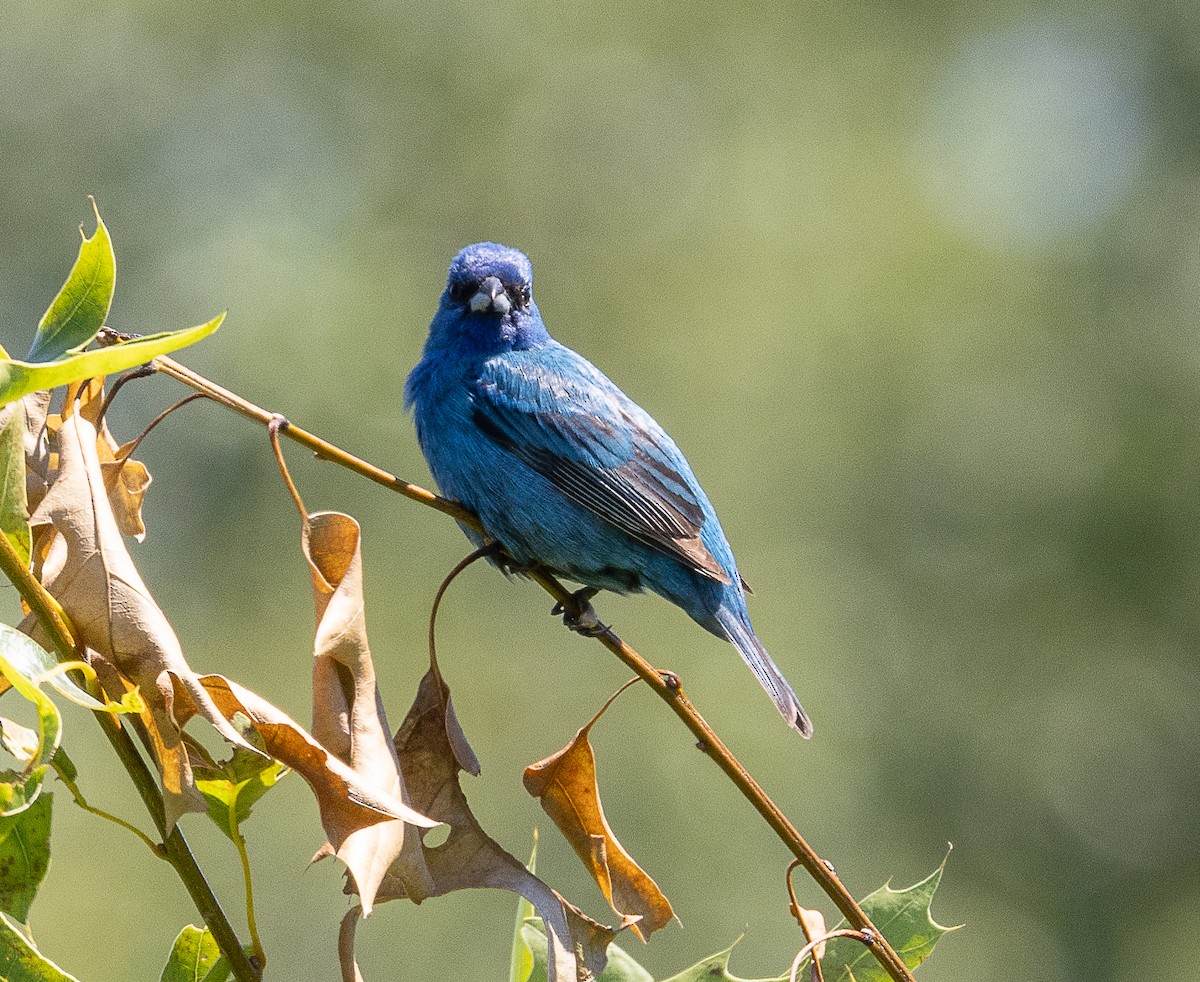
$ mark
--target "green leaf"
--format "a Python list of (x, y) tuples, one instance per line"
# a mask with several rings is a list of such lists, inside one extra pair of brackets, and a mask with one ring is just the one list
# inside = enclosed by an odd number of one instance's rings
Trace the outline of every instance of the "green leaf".
[(188, 924), (175, 939), (171, 953), (161, 975), (160, 982), (225, 982), (231, 974), (227, 963), (220, 953), (218, 946), (210, 931)]
[(83, 662), (59, 663), (55, 657), (26, 635), (7, 625), (0, 624), (0, 658), (24, 678), (31, 687), (47, 684), (66, 699), (89, 710), (136, 714), (144, 710), (144, 701), (138, 693), (131, 691), (123, 694), (120, 702), (100, 702), (68, 677), (67, 671), (77, 669), (94, 678), (94, 671)]
[(22, 763), (26, 763), (35, 757), (39, 749), (40, 739), (37, 732), (0, 715), (0, 745)]
[(0, 978), (6, 982), (79, 982), (75, 977), (63, 971), (43, 956), (32, 942), (9, 917), (0, 913)]
[[(718, 982), (786, 982), (788, 974), (760, 980), (747, 980), (731, 975), (728, 970), (728, 963), (732, 952), (741, 939), (741, 937), (726, 949), (704, 959), (667, 980), (664, 982)], [(807, 980), (807, 974), (797, 976)]]
[(231, 758), (219, 764), (204, 763), (194, 765), (195, 785), (205, 799), (210, 819), (236, 844), (239, 838), (239, 827), (248, 819), (253, 807), (288, 770), (285, 765), (269, 758), (240, 748), (234, 748)]
[(0, 672), (18, 693), (34, 704), (38, 717), (38, 744), (20, 775), (15, 775), (14, 780), (0, 782), (0, 816), (14, 814), (32, 805), (39, 793), (42, 779), (61, 740), (61, 717), (57, 708), (38, 686), (8, 659), (9, 652), (15, 652), (20, 656), (29, 646), (38, 647), (32, 640), (5, 625), (0, 625)]
[[(957, 927), (943, 927), (934, 921), (931, 914), (931, 904), (946, 864), (946, 859), (927, 879), (899, 892), (885, 885), (862, 900), (860, 906), (898, 952), (910, 969), (915, 969), (932, 951), (938, 939)], [(836, 938), (828, 942), (822, 966), (826, 982), (889, 982), (890, 978), (866, 946), (851, 938)], [(788, 972), (770, 979), (748, 980), (731, 975), (727, 966), (736, 941), (730, 947), (707, 958), (663, 982), (786, 982)], [(797, 978), (808, 978), (808, 958), (801, 965)], [(848, 928), (847, 922), (843, 920), (833, 930)]]
[[(528, 982), (534, 966), (533, 955), (523, 938), (522, 930), (527, 920), (535, 915), (533, 906), (524, 896), (519, 896), (518, 908), (515, 921), (510, 964), (509, 982)], [(532, 873), (536, 873), (538, 838), (538, 829), (534, 828), (530, 858), (525, 867)]]
[(80, 349), (91, 341), (103, 325), (111, 306), (115, 281), (115, 259), (110, 238), (93, 198), (92, 203), (97, 222), (97, 229), (91, 238), (83, 237), (78, 256), (64, 284), (42, 318), (27, 357), (28, 362), (42, 363), (56, 360), (66, 353)]
[(70, 353), (44, 364), (36, 364), (0, 357), (0, 406), (32, 392), (52, 388), (72, 382), (121, 371), (147, 363), (154, 358), (194, 343), (214, 332), (221, 324), (224, 313), (206, 323), (187, 329), (157, 333), (103, 348), (79, 353)]
[[(930, 876), (906, 889), (894, 890), (887, 884), (863, 899), (860, 905), (869, 918), (881, 931), (909, 968), (914, 969), (928, 957), (941, 936), (960, 927), (944, 927), (933, 920), (931, 906), (949, 855), (941, 864)], [(889, 977), (866, 946), (851, 938), (839, 938), (829, 941), (822, 964), (827, 982), (888, 982)], [(845, 920), (835, 926), (834, 930), (849, 927)]]
[[(49, 866), (52, 794), (40, 795), (29, 807), (14, 814), (0, 816), (0, 910), (21, 922), (27, 921), (29, 909)], [(0, 979), (5, 977), (0, 970)]]
[[(596, 978), (596, 982), (653, 982), (652, 976), (625, 951), (613, 942), (607, 949), (608, 961), (603, 971)], [(531, 973), (528, 977), (528, 982), (548, 982), (547, 967), (548, 948), (543, 926), (540, 918), (532, 917), (526, 921), (521, 930), (522, 940), (532, 955), (533, 964)]]
[(28, 566), (31, 550), (31, 537), (27, 509), (24, 440), (25, 417), (23, 404), (16, 402), (10, 409), (0, 408), (0, 419), (3, 423), (0, 427), (0, 532), (7, 536), (24, 563)]

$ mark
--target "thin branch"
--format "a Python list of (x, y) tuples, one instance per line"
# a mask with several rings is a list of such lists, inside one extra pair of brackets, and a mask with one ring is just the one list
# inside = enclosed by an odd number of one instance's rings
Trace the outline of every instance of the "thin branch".
[[(915, 982), (910, 970), (854, 899), (829, 862), (823, 861), (688, 700), (675, 675), (660, 672), (608, 628), (594, 636), (600, 643), (645, 681), (668, 705), (696, 737), (700, 747), (732, 781), (856, 930), (873, 938), (868, 947), (894, 982)], [(477, 516), (462, 505), (395, 476), (291, 423), (278, 431), (313, 452), (317, 457), (334, 463), (421, 504), (434, 509), (483, 534), (484, 530)], [(155, 369), (234, 411), (267, 427), (278, 417), (163, 355), (150, 362)], [(567, 611), (577, 611), (576, 597), (548, 572), (533, 570), (528, 575)]]
[(819, 964), (815, 949), (820, 945), (832, 939), (840, 937), (848, 937), (856, 939), (874, 951), (876, 947), (877, 937), (872, 931), (862, 931), (850, 929), (838, 929), (811, 940), (798, 952), (792, 963), (789, 975), (789, 982), (796, 982), (799, 968), (805, 957), (812, 953), (814, 968), (820, 973)]
[[(169, 836), (164, 836), (163, 848), (167, 859), (175, 869), (226, 959), (237, 982), (259, 982), (260, 974), (250, 961), (190, 849), (178, 824)], [(33, 576), (13, 548), (7, 536), (0, 534), (0, 569), (17, 588), (22, 598), (36, 616), (60, 659), (69, 662), (77, 657), (77, 644), (73, 633), (56, 601)], [(116, 715), (104, 712), (94, 712), (94, 716), (132, 780), (160, 835), (165, 834), (165, 817), (161, 792), (156, 779)]]
[[(805, 936), (807, 942), (816, 945), (817, 941), (810, 927), (808, 919), (803, 916), (803, 912), (796, 895), (792, 878), (792, 874), (801, 863), (799, 859), (794, 859), (788, 866), (785, 877), (790, 904), (789, 910), (795, 918)], [(814, 947), (814, 951), (812, 967), (812, 982), (825, 982), (819, 954)], [(798, 956), (793, 968), (793, 976), (799, 963), (800, 956)], [(824, 927), (823, 916), (819, 921)]]

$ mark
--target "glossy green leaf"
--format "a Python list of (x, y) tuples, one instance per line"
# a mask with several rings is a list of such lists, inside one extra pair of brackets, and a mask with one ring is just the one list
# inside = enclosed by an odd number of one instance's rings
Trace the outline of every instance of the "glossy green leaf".
[[(945, 934), (959, 928), (941, 926), (932, 918), (931, 905), (946, 865), (946, 859), (930, 876), (906, 889), (894, 890), (887, 884), (863, 899), (859, 906), (882, 932), (910, 969), (915, 969), (931, 954), (936, 943)], [(839, 938), (829, 941), (822, 965), (827, 982), (888, 982), (889, 977), (866, 946), (853, 939)], [(843, 919), (833, 930), (849, 927)]]
[[(511, 953), (509, 982), (528, 982), (534, 966), (533, 954), (523, 937), (523, 928), (527, 920), (535, 915), (534, 907), (525, 897), (519, 896), (518, 908), (515, 921)], [(530, 857), (525, 867), (532, 873), (536, 873), (538, 838), (538, 832), (536, 827), (533, 831), (533, 841)]]
[(108, 231), (93, 200), (97, 229), (91, 238), (84, 237), (76, 260), (65, 282), (42, 318), (27, 357), (28, 362), (41, 363), (53, 361), (88, 344), (102, 327), (110, 309), (115, 285), (115, 259)]
[(66, 673), (73, 668), (90, 673), (91, 668), (79, 662), (61, 664), (48, 652), (26, 635), (6, 625), (0, 624), (0, 656), (32, 685), (47, 684), (66, 699), (90, 710), (126, 713), (140, 713), (144, 707), (144, 701), (136, 691), (125, 692), (119, 702), (101, 702), (71, 680)]
[(208, 930), (188, 924), (175, 939), (170, 955), (161, 975), (160, 982), (226, 982), (230, 975), (228, 964), (221, 955), (216, 941)]
[[(29, 909), (49, 867), (52, 802), (52, 794), (39, 795), (30, 806), (13, 814), (0, 815), (0, 911), (21, 922), (27, 921)], [(0, 797), (4, 797), (14, 785), (0, 785)], [(0, 971), (0, 979), (5, 977)]]
[(26, 763), (35, 757), (38, 751), (40, 740), (37, 731), (33, 730), (5, 717), (0, 716), (0, 745), (20, 762)]
[(75, 977), (65, 972), (43, 956), (15, 922), (6, 915), (0, 914), (0, 978), (6, 982), (79, 982)]
[(269, 758), (236, 747), (230, 759), (219, 764), (207, 763), (194, 765), (195, 785), (204, 797), (209, 817), (228, 838), (237, 843), (239, 826), (248, 819), (253, 807), (288, 770), (285, 765)]
[(26, 566), (30, 561), (31, 538), (27, 509), (24, 438), (25, 417), (23, 403), (15, 402), (8, 406), (0, 407), (0, 532), (7, 536)]
[(52, 388), (72, 382), (121, 371), (147, 363), (156, 357), (192, 344), (214, 332), (221, 324), (224, 313), (205, 324), (182, 330), (157, 333), (107, 347), (79, 353), (68, 353), (53, 361), (38, 364), (0, 358), (0, 406), (32, 392)]
[(38, 796), (42, 779), (61, 740), (61, 717), (57, 708), (38, 686), (8, 659), (9, 652), (22, 653), (29, 645), (38, 648), (29, 638), (4, 625), (0, 625), (0, 672), (16, 691), (33, 704), (38, 716), (38, 744), (35, 751), (26, 763), (22, 772), (0, 785), (4, 800), (0, 802), (0, 816), (14, 814), (31, 806)]
[[(653, 982), (653, 977), (626, 952), (616, 944), (610, 944), (607, 950), (608, 961), (604, 969), (596, 978), (596, 982)], [(532, 970), (526, 982), (547, 982), (547, 942), (540, 918), (533, 917), (527, 920), (521, 930), (522, 940), (532, 955)]]

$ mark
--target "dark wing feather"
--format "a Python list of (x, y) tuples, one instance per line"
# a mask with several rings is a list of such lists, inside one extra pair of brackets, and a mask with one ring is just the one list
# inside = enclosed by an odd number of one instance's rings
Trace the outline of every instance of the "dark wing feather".
[(513, 352), (491, 361), (472, 392), (474, 421), (483, 433), (548, 480), (563, 495), (647, 546), (678, 560), (703, 575), (727, 584), (730, 578), (699, 537), (706, 515), (689, 478), (674, 461), (680, 454), (663, 432), (588, 361), (557, 345), (548, 359), (544, 348), (536, 361), (529, 352)]

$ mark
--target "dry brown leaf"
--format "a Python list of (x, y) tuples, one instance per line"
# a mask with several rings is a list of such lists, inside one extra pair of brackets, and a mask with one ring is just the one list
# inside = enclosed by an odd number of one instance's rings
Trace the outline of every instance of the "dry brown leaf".
[[(57, 532), (42, 565), (42, 582), (68, 613), (81, 641), (142, 692), (148, 706), (144, 717), (151, 732), (163, 781), (168, 830), (183, 812), (205, 810), (204, 800), (196, 790), (182, 741), (175, 711), (202, 714), (228, 742), (253, 750), (224, 718), (188, 666), (174, 631), (148, 591), (128, 553), (109, 503), (97, 450), (98, 435), (92, 423), (77, 412), (62, 421), (58, 436), (59, 466), (51, 487), (30, 520), (33, 525), (52, 525)], [(34, 618), (29, 617), (21, 628), (45, 643)]]
[(597, 785), (594, 754), (587, 736), (599, 713), (560, 751), (528, 767), (524, 775), (525, 788), (536, 798), (578, 855), (617, 915), (641, 918), (632, 928), (644, 942), (674, 917), (670, 903), (654, 881), (633, 859), (617, 840), (605, 817)]
[(356, 773), (313, 738), (303, 727), (261, 696), (220, 675), (204, 675), (198, 680), (221, 713), (231, 719), (238, 713), (246, 717), (262, 739), (266, 753), (298, 772), (314, 791), (323, 827), (332, 842), (340, 844), (355, 831), (387, 820), (400, 819), (417, 826), (432, 827), (439, 823), (416, 812), (405, 803)]
[[(819, 938), (823, 938), (827, 933), (826, 923), (822, 913), (818, 910), (797, 907), (796, 913), (806, 937), (810, 942)], [(813, 948), (812, 955), (814, 963), (821, 962), (824, 958), (826, 947), (826, 941), (819, 941)], [(813, 977), (817, 978), (817, 971), (815, 963), (812, 970)]]
[[(413, 805), (450, 826), (450, 835), (440, 846), (421, 847), (431, 886), (418, 893), (407, 885), (419, 878), (413, 869), (404, 867), (409, 857), (401, 856), (386, 876), (376, 897), (376, 903), (405, 897), (415, 902), (461, 889), (487, 887), (509, 890), (527, 898), (545, 923), (552, 956), (549, 963), (549, 982), (577, 982), (594, 978), (604, 967), (608, 944), (625, 923), (615, 930), (592, 921), (572, 906), (485, 833), (472, 814), (458, 781), (461, 769), (477, 775), (478, 762), (454, 716), (449, 691), (434, 662), (420, 684), (416, 700), (396, 735), (396, 746)], [(357, 966), (343, 948), (343, 982), (356, 982)], [(353, 924), (343, 923), (343, 936), (352, 946)], [(358, 915), (353, 910), (346, 920), (353, 921)]]
[(28, 507), (32, 511), (39, 505), (50, 483), (50, 468), (51, 464), (46, 425), (52, 394), (50, 390), (32, 393), (21, 400), (25, 415), (24, 445), (26, 462), (26, 491)]
[[(311, 514), (305, 523), (302, 546), (311, 571), (317, 620), (313, 674), (313, 737), (365, 779), (398, 800), (408, 801), (394, 741), (391, 737), (378, 688), (366, 631), (363, 593), (360, 525), (350, 516), (333, 512)], [(403, 853), (409, 858), (402, 868), (412, 869), (422, 880), (413, 886), (418, 893), (431, 888), (423, 863), (419, 838), (407, 833), (403, 821), (386, 821), (349, 833), (335, 850), (329, 843), (314, 858), (334, 855), (345, 864), (354, 878), (364, 917), (371, 913), (376, 891), (388, 869)]]
[(144, 497), (152, 479), (146, 467), (140, 462), (129, 458), (137, 441), (119, 445), (109, 430), (106, 419), (99, 417), (104, 405), (103, 378), (94, 378), (85, 382), (68, 386), (64, 413), (66, 417), (75, 406), (81, 415), (98, 428), (97, 450), (105, 480), (105, 485), (118, 526), (122, 533), (143, 542), (146, 532), (141, 513)]

